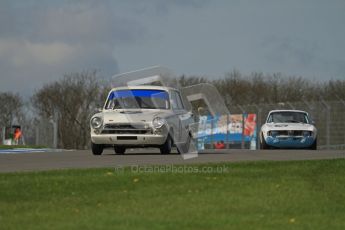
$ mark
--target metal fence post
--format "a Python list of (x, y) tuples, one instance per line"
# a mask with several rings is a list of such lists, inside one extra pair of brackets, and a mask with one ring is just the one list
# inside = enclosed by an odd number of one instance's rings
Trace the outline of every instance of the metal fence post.
[(226, 117), (226, 148), (229, 149), (230, 149), (229, 138), (230, 131), (229, 128), (230, 120), (229, 116), (231, 115), (227, 114)]
[(211, 132), (210, 137), (211, 135), (210, 140), (210, 149), (215, 149), (214, 142), (214, 135), (213, 137), (214, 133), (214, 118), (213, 115), (210, 121), (211, 123)]
[[(343, 104), (343, 105), (345, 109), (345, 101), (343, 100), (338, 96), (337, 97), (342, 104)], [(343, 143), (345, 146), (345, 131), (344, 134), (344, 143)], [(344, 119), (344, 123), (345, 125), (345, 121)]]
[(321, 100), (322, 103), (325, 107), (327, 112), (326, 117), (326, 144), (328, 150), (330, 147), (330, 118), (331, 120), (330, 115), (331, 108), (322, 98)]
[(53, 127), (53, 148), (55, 148), (56, 150), (58, 143), (58, 114), (57, 110), (54, 110), (54, 114), (52, 118), (50, 119), (50, 123), (52, 123)]
[(257, 105), (258, 104), (253, 104), (253, 105), (256, 109), (257, 110), (256, 125), (256, 148), (259, 149), (259, 140), (261, 125), (262, 108)]
[(245, 129), (244, 124), (244, 117), (245, 111), (241, 105), (238, 105), (238, 106), (242, 112), (242, 134), (241, 145), (241, 149), (244, 149), (245, 148), (244, 143), (244, 127)]
[(6, 131), (6, 127), (4, 126), (2, 129), (2, 144), (4, 144)]

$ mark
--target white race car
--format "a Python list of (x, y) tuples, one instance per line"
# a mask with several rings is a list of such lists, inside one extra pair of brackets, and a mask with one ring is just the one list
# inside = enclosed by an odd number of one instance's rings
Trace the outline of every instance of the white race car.
[(309, 116), (308, 112), (297, 110), (273, 110), (268, 113), (266, 123), (261, 127), (260, 136), (260, 145), (261, 149), (278, 148), (308, 149), (317, 150), (317, 130)]
[(159, 148), (162, 154), (170, 154), (172, 145), (176, 145), (179, 152), (188, 153), (192, 137), (190, 127), (194, 122), (194, 117), (192, 113), (186, 110), (185, 106), (181, 98), (180, 92), (176, 89), (168, 87), (156, 86), (128, 86), (115, 88), (110, 91), (102, 111), (92, 116), (90, 123), (91, 129), (91, 143), (93, 155), (101, 155), (105, 147), (112, 146), (117, 154), (123, 154), (127, 148), (144, 147), (155, 147)]

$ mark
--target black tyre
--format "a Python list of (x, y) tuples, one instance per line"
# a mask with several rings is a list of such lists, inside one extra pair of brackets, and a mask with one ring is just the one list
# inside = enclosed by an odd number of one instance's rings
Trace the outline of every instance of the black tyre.
[(162, 146), (161, 144), (160, 150), (161, 154), (169, 154), (171, 153), (172, 145), (173, 142), (171, 137), (170, 134), (167, 137), (167, 138), (164, 144)]
[(103, 152), (103, 145), (101, 144), (97, 144), (91, 143), (91, 147), (93, 155), (101, 155)]
[(315, 140), (311, 147), (309, 148), (312, 150), (317, 150), (317, 139), (315, 139)]
[(119, 146), (114, 146), (114, 149), (115, 153), (121, 155), (125, 153), (126, 149), (125, 147)]
[(267, 144), (266, 143), (266, 142), (262, 133), (259, 135), (261, 136), (260, 141), (260, 149), (268, 149), (269, 148)]

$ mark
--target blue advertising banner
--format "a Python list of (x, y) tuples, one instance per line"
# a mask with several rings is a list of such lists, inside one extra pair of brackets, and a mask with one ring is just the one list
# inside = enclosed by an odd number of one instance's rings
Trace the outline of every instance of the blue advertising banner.
[[(227, 143), (233, 144), (235, 143), (250, 142), (250, 146), (255, 144), (256, 147), (256, 114), (235, 114), (211, 117), (213, 116), (201, 116), (199, 120), (198, 135), (197, 134), (198, 144), (198, 149), (200, 150), (205, 149), (205, 145), (209, 148), (214, 148), (218, 149), (225, 148)], [(251, 142), (255, 141), (255, 143), (251, 143)]]

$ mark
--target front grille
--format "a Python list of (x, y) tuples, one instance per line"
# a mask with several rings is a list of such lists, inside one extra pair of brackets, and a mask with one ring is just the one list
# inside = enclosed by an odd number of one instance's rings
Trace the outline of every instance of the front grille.
[(295, 136), (302, 136), (303, 135), (303, 131), (299, 130), (295, 130), (297, 131), (292, 131), (290, 135)]
[(102, 130), (101, 134), (143, 134), (150, 133), (150, 131), (148, 130)]
[(303, 136), (304, 134), (304, 132), (308, 132), (308, 135), (306, 136), (311, 136), (312, 133), (310, 131), (296, 130), (279, 130), (275, 131), (269, 131), (268, 135), (271, 136)]
[(277, 134), (275, 135), (282, 136), (288, 136), (289, 135), (289, 131), (277, 131), (273, 133)]
[(136, 124), (138, 123), (130, 124), (126, 123), (122, 124), (121, 123), (118, 123), (114, 124), (106, 124), (103, 129), (101, 133), (104, 134), (145, 134), (152, 133), (152, 129), (146, 125), (142, 123)]
[(145, 125), (143, 124), (106, 124), (104, 127), (104, 129), (126, 129), (124, 130), (133, 129), (145, 129)]

